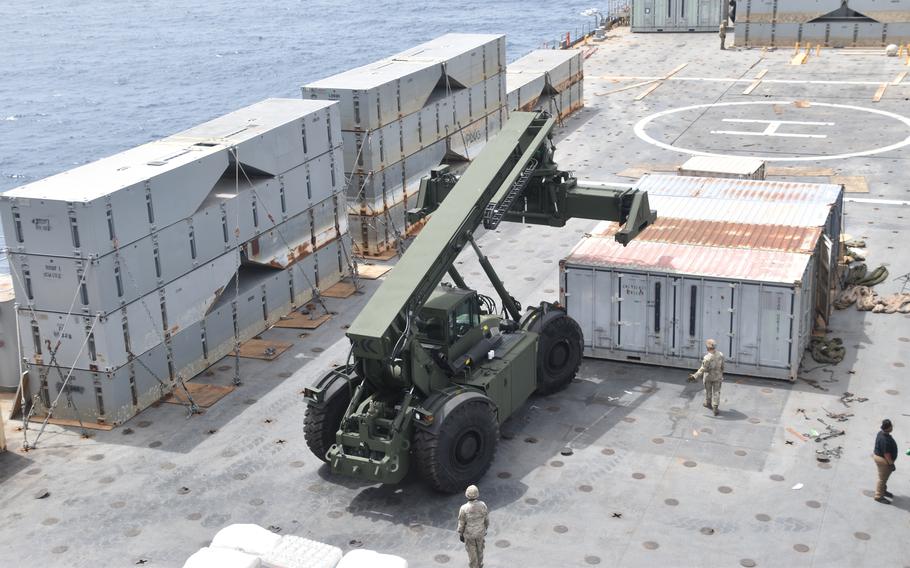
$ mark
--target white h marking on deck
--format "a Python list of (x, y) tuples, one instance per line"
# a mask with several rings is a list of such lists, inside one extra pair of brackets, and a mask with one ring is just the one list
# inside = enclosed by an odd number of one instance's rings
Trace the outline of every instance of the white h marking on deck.
[(746, 119), (724, 118), (722, 122), (743, 123), (755, 123), (767, 125), (764, 131), (760, 132), (723, 130), (712, 130), (711, 134), (721, 134), (755, 136), (783, 137), (804, 138), (827, 138), (827, 135), (817, 134), (806, 134), (777, 132), (781, 126), (786, 124), (816, 126), (833, 126), (836, 124), (831, 122), (792, 121), (778, 120), (766, 120)]

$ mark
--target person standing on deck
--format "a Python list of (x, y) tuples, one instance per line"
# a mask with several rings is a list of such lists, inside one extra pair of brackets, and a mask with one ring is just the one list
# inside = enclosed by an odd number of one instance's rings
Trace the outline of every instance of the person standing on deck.
[(881, 424), (881, 428), (876, 437), (873, 456), (878, 472), (878, 481), (876, 487), (874, 498), (878, 502), (886, 504), (890, 504), (887, 498), (893, 498), (893, 494), (887, 491), (887, 481), (896, 468), (894, 464), (897, 454), (897, 445), (891, 435), (893, 428), (891, 421), (888, 419), (884, 419)]
[(705, 387), (705, 407), (713, 410), (715, 417), (719, 412), (719, 405), (721, 386), (723, 381), (724, 361), (724, 355), (720, 352), (716, 350), (716, 342), (713, 338), (706, 341), (707, 354), (703, 358), (700, 368), (694, 373), (689, 375), (689, 381), (692, 382), (702, 379)]
[(721, 22), (719, 27), (720, 47), (721, 50), (725, 50), (726, 28), (726, 22)]
[(489, 516), (488, 509), (485, 503), (479, 500), (479, 490), (474, 484), (466, 489), (465, 496), (469, 501), (459, 509), (457, 530), (460, 539), (465, 545), (469, 560), (469, 568), (483, 568), (484, 541), (489, 525)]

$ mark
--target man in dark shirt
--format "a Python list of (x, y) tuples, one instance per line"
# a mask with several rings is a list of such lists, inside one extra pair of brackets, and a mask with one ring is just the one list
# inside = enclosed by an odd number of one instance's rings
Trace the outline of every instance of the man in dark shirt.
[(897, 445), (891, 435), (892, 428), (892, 423), (888, 418), (882, 421), (880, 432), (876, 436), (874, 452), (873, 456), (878, 472), (878, 481), (875, 492), (875, 500), (880, 503), (891, 504), (886, 498), (891, 498), (894, 496), (887, 489), (887, 482), (892, 472), (896, 469), (894, 464), (897, 454)]

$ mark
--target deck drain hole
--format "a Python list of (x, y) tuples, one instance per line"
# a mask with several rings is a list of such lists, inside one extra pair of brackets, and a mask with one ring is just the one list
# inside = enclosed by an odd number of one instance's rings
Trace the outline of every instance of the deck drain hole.
[(554, 460), (550, 462), (550, 464), (551, 466), (557, 468), (562, 467), (564, 464), (564, 462), (558, 460)]
[(447, 555), (443, 554), (439, 554), (439, 555), (434, 556), (434, 561), (441, 564), (446, 564), (450, 561), (450, 557)]
[(50, 517), (43, 520), (42, 524), (46, 526), (51, 526), (57, 524), (59, 521), (59, 519), (54, 517)]
[(610, 448), (605, 448), (601, 450), (601, 453), (608, 456), (616, 454), (614, 450)]
[(638, 472), (634, 473), (633, 473), (632, 477), (638, 480), (645, 479), (645, 474)]
[(659, 548), (659, 543), (658, 543), (654, 541), (646, 541), (642, 543), (642, 544), (645, 549), (651, 550), (655, 550)]
[(315, 347), (310, 350), (315, 353), (320, 353), (324, 351), (324, 348), (319, 347)]
[(749, 423), (754, 424), (758, 424), (762, 421), (760, 419), (756, 418), (749, 418), (748, 421)]
[(742, 457), (747, 455), (747, 452), (743, 450), (737, 450), (733, 453), (736, 455)]
[(153, 441), (147, 446), (150, 448), (157, 448), (162, 446), (162, 442), (160, 441)]
[(290, 378), (292, 375), (292, 373), (288, 372), (281, 372), (276, 375), (280, 378)]
[(702, 433), (709, 434), (713, 434), (713, 429), (706, 427), (705, 428), (701, 428), (700, 431)]
[(95, 454), (88, 456), (87, 460), (94, 461), (99, 461), (104, 459), (105, 455), (103, 454)]
[(27, 470), (25, 473), (28, 475), (35, 475), (40, 474), (42, 470), (39, 468), (34, 468)]
[(636, 418), (632, 417), (628, 416), (630, 417), (624, 417), (622, 420), (627, 423), (634, 423), (636, 420)]
[(905, 367), (905, 364), (901, 362), (894, 362), (893, 365), (894, 367), (901, 368)]
[(757, 565), (755, 561), (751, 559), (742, 559), (739, 564), (745, 568), (753, 568)]
[(705, 535), (713, 535), (716, 531), (712, 528), (708, 527), (704, 527), (700, 529), (700, 532)]
[(197, 512), (195, 512), (187, 515), (187, 519), (192, 521), (196, 521), (202, 518), (202, 514)]
[(553, 527), (554, 532), (561, 534), (565, 534), (569, 530), (567, 526), (561, 525), (557, 525)]
[(538, 441), (538, 439), (534, 437), (528, 437), (523, 440), (527, 443), (532, 444), (536, 444)]
[(655, 444), (663, 444), (664, 442), (663, 438), (658, 438), (660, 437), (652, 439), (652, 442)]
[(106, 476), (99, 479), (98, 482), (102, 484), (108, 484), (114, 482), (114, 478), (110, 476)]
[(677, 499), (670, 498), (666, 499), (665, 499), (664, 503), (669, 506), (676, 506), (680, 503)]
[(589, 493), (593, 491), (593, 487), (590, 485), (586, 485), (586, 484), (578, 487), (578, 491)]
[(885, 392), (890, 395), (898, 395), (899, 393), (899, 391), (894, 389), (889, 389), (885, 391)]
[(126, 436), (127, 435), (131, 435), (135, 432), (130, 428), (125, 428), (121, 433)]
[(237, 455), (236, 451), (228, 449), (224, 450), (221, 454), (221, 456), (225, 458), (229, 458), (233, 457)]
[(496, 476), (500, 479), (508, 479), (512, 477), (512, 476), (510, 472), (503, 471), (505, 472), (499, 472)]
[(141, 421), (136, 424), (140, 428), (146, 428), (152, 425), (154, 423), (151, 421)]
[(295, 468), (299, 468), (304, 466), (305, 464), (305, 462), (301, 461), (295, 461), (290, 463), (290, 466)]
[(548, 288), (544, 290), (544, 293), (549, 294), (555, 293), (555, 290), (551, 288)]
[(854, 532), (854, 537), (860, 540), (870, 540), (871, 536), (867, 533), (861, 532)]
[(126, 502), (122, 501), (115, 501), (110, 504), (110, 507), (113, 508), (118, 509), (123, 508), (126, 506)]
[(729, 494), (733, 492), (733, 488), (726, 486), (720, 486), (719, 488), (718, 486), (718, 491), (723, 494)]
[(547, 411), (552, 412), (559, 412), (560, 408), (559, 406), (554, 405), (552, 406), (548, 406), (546, 409)]
[(697, 466), (697, 462), (690, 460), (686, 460), (688, 461), (683, 462), (683, 466), (690, 468), (693, 468)]
[(539, 502), (539, 500), (535, 498), (525, 498), (525, 503), (529, 505), (537, 505)]
[(503, 540), (498, 540), (495, 542), (495, 546), (499, 548), (507, 548), (511, 545), (510, 541), (502, 539)]
[(328, 517), (333, 519), (337, 519), (342, 517), (343, 516), (343, 512), (339, 511), (329, 511), (327, 514)]
[(131, 529), (127, 529), (124, 533), (127, 537), (134, 537), (138, 536), (141, 532), (141, 529), (137, 528), (129, 528)]
[(253, 398), (248, 398), (250, 399), (246, 399), (242, 402), (247, 405), (252, 405), (256, 403), (257, 401), (257, 399)]
[(785, 480), (784, 476), (777, 474), (772, 474), (770, 477), (771, 480), (780, 482)]
[(597, 565), (601, 563), (601, 561), (600, 557), (593, 555), (589, 555), (585, 557), (585, 562), (590, 565)]
[(804, 553), (809, 551), (810, 547), (804, 544), (795, 544), (793, 547), (794, 550), (798, 552)]
[(906, 337), (898, 337), (899, 341), (904, 342), (910, 342), (910, 338)]
[(817, 501), (811, 500), (805, 503), (808, 507), (817, 509), (821, 507), (821, 503)]
[(249, 501), (249, 504), (253, 506), (260, 506), (264, 504), (264, 500), (260, 498), (254, 498)]
[(769, 388), (762, 388), (761, 391), (762, 393), (767, 394), (771, 394), (773, 393), (773, 389)]
[(569, 447), (564, 447), (560, 452), (562, 456), (570, 456), (574, 454), (574, 450), (573, 449)]
[(574, 431), (577, 433), (581, 433), (586, 431), (587, 429), (587, 428), (580, 426), (576, 427), (575, 426)]
[(54, 547), (51, 551), (56, 554), (61, 554), (67, 551), (68, 550), (68, 546), (62, 545), (60, 546)]
[(177, 493), (183, 495), (188, 494), (191, 490), (187, 487), (183, 486), (183, 487), (178, 488)]
[(241, 472), (239, 472), (233, 475), (233, 479), (238, 480), (244, 480), (248, 478), (248, 474)]
[(771, 520), (770, 516), (766, 514), (758, 514), (754, 517), (759, 521), (763, 522), (767, 522)]

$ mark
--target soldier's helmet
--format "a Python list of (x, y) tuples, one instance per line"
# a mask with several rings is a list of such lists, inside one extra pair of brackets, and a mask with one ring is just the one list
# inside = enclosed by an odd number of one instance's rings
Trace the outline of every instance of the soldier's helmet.
[(712, 349), (716, 348), (716, 341), (713, 339), (709, 339), (705, 342), (707, 349)]
[(475, 485), (471, 485), (466, 488), (465, 494), (466, 498), (470, 500), (475, 500), (479, 498), (479, 489)]

